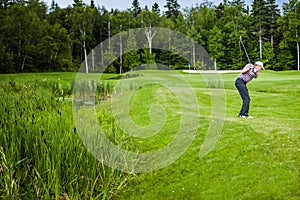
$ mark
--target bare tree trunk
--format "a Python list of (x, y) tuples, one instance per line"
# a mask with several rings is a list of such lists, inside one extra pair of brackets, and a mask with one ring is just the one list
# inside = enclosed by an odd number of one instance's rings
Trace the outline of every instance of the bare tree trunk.
[(83, 43), (84, 53), (84, 58), (85, 56), (84, 60), (85, 58), (85, 63), (86, 73), (89, 73), (88, 69), (88, 65), (87, 54), (85, 41), (85, 39)]
[(298, 54), (300, 54), (299, 50), (300, 52), (299, 47), (299, 42), (297, 42), (297, 52), (298, 56), (297, 54), (298, 66), (298, 72), (300, 69), (300, 55)]
[(299, 47), (298, 36), (298, 32), (296, 29), (296, 33), (297, 45), (297, 62), (298, 66), (297, 67), (299, 72), (300, 68), (300, 52), (298, 51), (300, 51)]
[(274, 51), (274, 36), (272, 34), (271, 39), (271, 46), (273, 53)]
[(215, 71), (217, 70), (217, 61), (218, 60), (214, 59), (214, 63)]
[(101, 47), (101, 65), (102, 63), (101, 67), (104, 67), (104, 60), (103, 56), (104, 56), (103, 49), (103, 45), (102, 41), (100, 45)]
[(18, 46), (19, 50), (18, 48), (19, 52), (18, 50), (18, 55), (20, 58), (21, 54), (22, 42), (19, 38)]
[(108, 23), (108, 32), (109, 42), (108, 40), (109, 44), (109, 51), (110, 53), (111, 43), (111, 36), (110, 38), (111, 32), (110, 34), (111, 30), (111, 26), (110, 28), (111, 24), (110, 26), (110, 20)]
[(85, 63), (86, 73), (88, 74), (89, 73), (88, 68), (87, 52), (86, 49), (86, 43), (85, 39), (86, 35), (85, 30), (80, 30), (81, 34), (82, 34), (83, 42), (84, 57)]
[(192, 46), (193, 44), (193, 62), (194, 70), (196, 70), (196, 56), (195, 49), (195, 45), (194, 40)]
[(156, 31), (152, 34), (152, 30), (151, 23), (149, 28), (146, 28), (145, 33), (148, 41), (150, 52), (150, 56), (152, 53), (152, 42), (154, 35), (155, 37)]
[(259, 39), (260, 54), (260, 60), (262, 60), (262, 37), (260, 34)]
[(23, 71), (25, 63), (26, 58), (24, 56), (21, 68), (21, 71)]
[(94, 55), (94, 49), (92, 49), (92, 64), (93, 72), (95, 70), (95, 66)]
[[(167, 48), (169, 48), (169, 52), (173, 52), (171, 50), (171, 41), (170, 34), (171, 30), (169, 28), (168, 35), (169, 36), (168, 39), (169, 45), (168, 43), (169, 47)], [(170, 69), (170, 53), (168, 53), (168, 66)]]
[(104, 65), (103, 50), (103, 46), (102, 37), (101, 30), (103, 29), (103, 23), (102, 25), (102, 29), (100, 27), (100, 31), (99, 34), (100, 32), (99, 38), (100, 36), (100, 51), (101, 65), (101, 70)]
[(73, 58), (72, 54), (73, 50), (73, 43), (71, 43), (69, 48), (70, 60), (72, 62), (73, 62)]
[(260, 25), (259, 36), (259, 40), (260, 54), (260, 60), (262, 60), (262, 34), (261, 23), (260, 21)]
[(122, 72), (123, 58), (122, 53), (123, 55), (122, 47), (123, 49), (122, 44), (122, 37), (120, 34), (120, 65), (121, 63), (120, 68), (120, 75)]

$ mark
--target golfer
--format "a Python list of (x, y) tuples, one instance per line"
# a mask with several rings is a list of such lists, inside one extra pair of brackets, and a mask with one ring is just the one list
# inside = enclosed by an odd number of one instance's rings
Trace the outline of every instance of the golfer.
[(254, 65), (250, 63), (245, 66), (237, 78), (235, 82), (235, 85), (243, 101), (243, 104), (239, 114), (238, 117), (247, 118), (253, 118), (248, 115), (249, 109), (250, 99), (248, 91), (246, 84), (252, 80), (253, 78), (257, 78), (261, 70), (264, 69), (263, 64), (261, 61), (257, 61)]

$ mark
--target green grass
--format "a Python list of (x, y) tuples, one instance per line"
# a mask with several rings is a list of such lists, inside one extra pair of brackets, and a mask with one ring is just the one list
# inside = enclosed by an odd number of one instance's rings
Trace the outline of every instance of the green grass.
[[(69, 74), (56, 74), (28, 74), (15, 79), (11, 79), (12, 75), (0, 75), (4, 78), (0, 88), (0, 108), (1, 112), (0, 119), (0, 198), (9, 199), (88, 199), (101, 198), (106, 199), (116, 195), (125, 185), (130, 174), (126, 174), (104, 166), (104, 163), (95, 159), (83, 145), (78, 133), (78, 128), (74, 124), (72, 110), (72, 102), (63, 100), (63, 98), (58, 98), (63, 92), (58, 92), (51, 87), (58, 81), (65, 81), (69, 83), (70, 79)], [(65, 84), (61, 84), (62, 88), (55, 88), (60, 89), (64, 88)], [(42, 80), (46, 77), (50, 80)], [(58, 80), (57, 77), (62, 77)]]
[[(258, 79), (254, 80), (248, 84), (251, 101), (250, 113), (255, 119), (244, 119), (236, 118), (241, 106), (241, 100), (234, 84), (237, 73), (221, 74), (226, 94), (226, 116), (222, 133), (213, 150), (203, 158), (199, 158), (199, 153), (210, 125), (212, 112), (211, 110), (212, 100), (209, 92), (221, 90), (222, 82), (211, 75), (187, 74), (157, 71), (133, 72), (141, 75), (119, 80), (119, 75), (105, 75), (102, 79), (108, 80), (110, 87), (117, 85), (111, 97), (96, 106), (97, 119), (101, 127), (111, 141), (117, 145), (122, 145), (123, 150), (135, 152), (155, 152), (173, 141), (177, 133), (182, 113), (180, 102), (184, 102), (183, 108), (191, 121), (200, 124), (194, 131), (194, 140), (184, 154), (170, 165), (156, 171), (131, 175), (104, 166), (102, 162), (98, 161), (84, 148), (73, 123), (71, 103), (55, 99), (61, 92), (55, 92), (51, 89), (42, 89), (48, 84), (34, 84), (44, 82), (60, 83), (62, 86), (73, 82), (76, 74), (72, 73), (23, 74), (11, 75), (1, 75), (0, 106), (1, 110), (0, 149), (0, 189), (0, 197), (10, 198), (77, 199), (97, 198), (110, 199), (300, 199), (300, 73), (295, 71), (276, 72), (263, 71)], [(126, 102), (120, 106), (128, 106), (129, 113), (117, 112), (116, 114), (126, 119), (130, 116), (133, 123), (141, 127), (146, 127), (154, 123), (161, 127), (156, 134), (147, 138), (133, 137), (130, 131), (121, 128), (113, 117), (111, 99), (115, 99), (117, 103)], [(176, 96), (170, 89), (183, 94), (187, 91), (186, 84), (181, 81), (186, 80), (192, 87), (198, 102), (198, 106), (190, 99)], [(99, 75), (82, 75), (95, 80)], [(204, 80), (208, 77), (213, 78), (207, 85)], [(143, 85), (147, 80), (153, 80), (149, 84)], [(126, 94), (130, 94), (129, 100), (125, 98)], [(116, 111), (123, 111), (118, 106)], [(194, 114), (199, 111), (200, 117)], [(11, 83), (16, 81), (17, 87)], [(183, 79), (177, 78), (183, 75)], [(24, 85), (28, 86), (26, 91)]]
[[(241, 105), (241, 100), (234, 86), (234, 80), (238, 74), (226, 74), (222, 75), (226, 91), (226, 118), (221, 136), (214, 150), (203, 158), (199, 158), (199, 152), (209, 125), (209, 114), (210, 98), (200, 75), (185, 75), (196, 89), (200, 108), (200, 123), (201, 127), (198, 131), (194, 141), (188, 150), (183, 156), (171, 165), (158, 171), (142, 174), (130, 181), (128, 186), (120, 199), (300, 199), (300, 124), (300, 101), (300, 76), (299, 72), (273, 72), (267, 71), (261, 73), (260, 77), (248, 84), (250, 95), (252, 100), (250, 113), (255, 119), (238, 119), (237, 115)], [(158, 138), (155, 146), (162, 143)]]

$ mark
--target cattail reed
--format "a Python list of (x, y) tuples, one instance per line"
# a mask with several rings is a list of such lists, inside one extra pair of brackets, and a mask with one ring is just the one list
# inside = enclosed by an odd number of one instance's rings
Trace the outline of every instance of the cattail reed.
[[(108, 172), (101, 168), (97, 168), (98, 162), (81, 144), (80, 138), (77, 134), (77, 127), (75, 127), (72, 115), (72, 105), (61, 100), (68, 99), (67, 95), (73, 93), (65, 90), (62, 99), (57, 89), (52, 90), (53, 82), (42, 83), (37, 81), (29, 81), (23, 87), (19, 87), (17, 82), (17, 88), (8, 88), (4, 91), (0, 86), (0, 107), (3, 115), (0, 121), (0, 130), (2, 128), (0, 135), (0, 175), (4, 169), (3, 164), (1, 169), (2, 155), (2, 150), (6, 157), (8, 166), (14, 166), (2, 177), (13, 177), (13, 179), (6, 179), (0, 187), (1, 198), (8, 199), (21, 196), (30, 196), (34, 198), (60, 199), (65, 191), (69, 191), (68, 195), (82, 199), (89, 197), (93, 198), (102, 192), (102, 186), (95, 188), (93, 183), (98, 183), (95, 174), (108, 173), (112, 173), (111, 176), (120, 177), (114, 172)], [(116, 186), (107, 178), (107, 188), (111, 189)], [(82, 181), (78, 179), (78, 174), (84, 174), (87, 180), (92, 181)], [(92, 192), (88, 191), (84, 192), (87, 188), (91, 188)], [(91, 87), (95, 87), (97, 83), (95, 81)], [(46, 132), (51, 130), (51, 135)], [(77, 167), (79, 162), (82, 167)], [(120, 186), (124, 182), (120, 180)], [(62, 174), (60, 171), (67, 172)]]

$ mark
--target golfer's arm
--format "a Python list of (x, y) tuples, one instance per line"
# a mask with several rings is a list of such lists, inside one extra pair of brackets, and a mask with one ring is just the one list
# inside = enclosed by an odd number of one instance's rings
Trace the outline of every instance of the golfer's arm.
[(258, 73), (254, 73), (254, 78), (258, 78)]
[(242, 71), (241, 73), (244, 74), (248, 72), (251, 68), (251, 64), (248, 64)]

